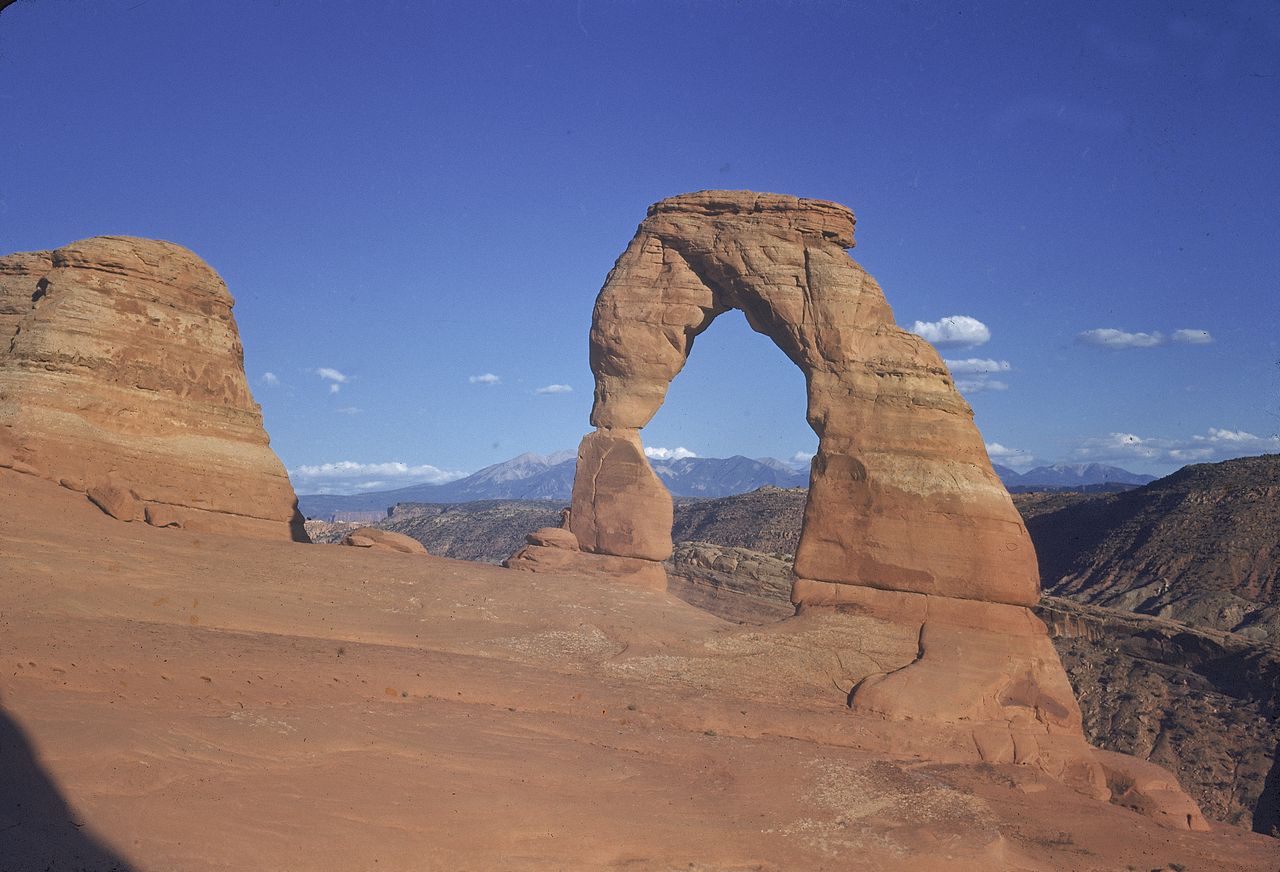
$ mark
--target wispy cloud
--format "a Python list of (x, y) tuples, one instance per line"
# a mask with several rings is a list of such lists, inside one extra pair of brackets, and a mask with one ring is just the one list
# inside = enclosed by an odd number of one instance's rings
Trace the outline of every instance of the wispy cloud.
[(1036, 458), (1029, 451), (1008, 447), (998, 442), (988, 442), (985, 446), (990, 459), (995, 463), (1015, 468), (1028, 468), (1036, 463)]
[(649, 458), (655, 460), (677, 460), (686, 458), (697, 457), (696, 453), (683, 447), (670, 448), (649, 446), (644, 449), (645, 455)]
[(1197, 345), (1210, 344), (1215, 340), (1209, 331), (1201, 329), (1178, 329), (1169, 336), (1157, 330), (1146, 332), (1129, 332), (1113, 328), (1097, 328), (1078, 333), (1075, 340), (1080, 344), (1112, 349), (1149, 348), (1162, 346), (1172, 342), (1182, 344)]
[(1153, 436), (1144, 437), (1133, 433), (1115, 432), (1106, 435), (1081, 439), (1072, 452), (1073, 459), (1092, 461), (1113, 461), (1138, 460), (1161, 464), (1180, 464), (1221, 460), (1242, 456), (1280, 451), (1280, 436), (1259, 436), (1246, 431), (1211, 427), (1206, 433), (1184, 438)]
[(1012, 366), (1008, 361), (987, 359), (970, 358), (959, 360), (943, 360), (952, 374), (988, 374), (1012, 371)]
[(1171, 335), (1174, 342), (1186, 344), (1209, 344), (1215, 340), (1209, 331), (1200, 329), (1178, 329)]
[(534, 393), (539, 395), (552, 394), (561, 394), (573, 392), (573, 389), (570, 385), (564, 384), (551, 384), (535, 389)]
[(982, 345), (991, 339), (990, 329), (982, 322), (975, 318), (965, 315), (953, 315), (931, 322), (915, 321), (909, 330), (939, 347), (964, 347)]
[(486, 373), (482, 374), (469, 376), (468, 381), (472, 384), (477, 384), (494, 385), (500, 383), (501, 379), (498, 375), (491, 373)]
[(980, 376), (970, 379), (959, 379), (955, 382), (957, 389), (965, 395), (993, 391), (1004, 391), (1008, 389), (1009, 384), (1001, 380)]
[(446, 470), (430, 465), (412, 465), (401, 462), (366, 463), (345, 460), (314, 465), (302, 465), (289, 470), (289, 475), (296, 490), (301, 493), (326, 494), (365, 492), (425, 483), (438, 484), (461, 478), (466, 473)]
[(341, 389), (342, 385), (346, 384), (350, 381), (350, 377), (334, 368), (328, 367), (320, 367), (314, 370), (315, 374), (328, 383), (330, 393), (337, 394)]
[(280, 384), (280, 379), (276, 374), (270, 371), (266, 371), (262, 375), (260, 379), (263, 384), (270, 386), (276, 386)]
[(1077, 333), (1076, 341), (1081, 344), (1112, 349), (1145, 348), (1155, 347), (1165, 344), (1166, 338), (1160, 331), (1144, 332), (1128, 332), (1113, 328), (1098, 328)]
[(967, 395), (991, 391), (1006, 391), (1009, 386), (1007, 382), (992, 377), (993, 374), (1012, 371), (1012, 365), (1006, 360), (967, 358), (965, 359), (949, 359), (943, 360), (953, 376), (969, 376), (956, 379), (955, 383), (958, 390)]
[(336, 409), (335, 411), (342, 414), (351, 415), (357, 415), (361, 413), (362, 409), (352, 406), (344, 406)]

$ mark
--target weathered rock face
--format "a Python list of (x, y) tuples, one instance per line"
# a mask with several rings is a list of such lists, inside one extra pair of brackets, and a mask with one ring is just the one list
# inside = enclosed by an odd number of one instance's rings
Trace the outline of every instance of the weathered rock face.
[(880, 286), (844, 253), (853, 243), (854, 215), (838, 204), (771, 194), (712, 191), (674, 197), (654, 205), (597, 298), (589, 341), (596, 384), (592, 422), (598, 429), (583, 442), (574, 492), (572, 526), (585, 551), (654, 560), (670, 555), (670, 534), (658, 529), (671, 512), (662, 485), (647, 480), (638, 434), (662, 403), (669, 383), (683, 366), (697, 335), (728, 308), (741, 309), (754, 330), (769, 336), (805, 374), (808, 386), (808, 421), (820, 438), (795, 568), (801, 579), (1024, 605), (1038, 600), (1037, 560), (1024, 526), (989, 462), (971, 413), (935, 350), (922, 339), (897, 327)]
[(103, 510), (125, 520), (155, 519), (155, 524), (307, 541), (292, 486), (263, 429), (261, 415), (247, 385), (231, 296), (221, 278), (192, 252), (171, 243), (125, 237), (95, 237), (50, 252), (18, 254), (0, 258), (0, 464), (46, 477), (90, 494)]

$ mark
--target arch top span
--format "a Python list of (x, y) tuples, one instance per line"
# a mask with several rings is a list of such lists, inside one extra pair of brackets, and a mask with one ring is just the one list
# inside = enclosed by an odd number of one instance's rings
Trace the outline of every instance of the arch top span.
[(650, 206), (646, 214), (649, 219), (664, 216), (686, 215), (707, 218), (729, 216), (737, 220), (750, 216), (759, 220), (828, 239), (846, 249), (854, 247), (855, 216), (851, 209), (836, 202), (777, 194), (741, 191), (705, 190), (671, 197)]
[(808, 422), (820, 438), (795, 566), (797, 601), (838, 600), (840, 584), (1026, 605), (1038, 601), (1037, 561), (1024, 524), (991, 466), (971, 412), (933, 346), (898, 327), (880, 285), (848, 256), (856, 225), (852, 210), (832, 202), (745, 191), (700, 191), (654, 203), (608, 277), (596, 301), (590, 335), (590, 360), (596, 384), (591, 422), (598, 430), (583, 440), (575, 482), (570, 525), (584, 551), (653, 561), (670, 554), (670, 498), (644, 458), (638, 434), (659, 408), (699, 334), (724, 310), (741, 309), (753, 329), (768, 336), (806, 374)]

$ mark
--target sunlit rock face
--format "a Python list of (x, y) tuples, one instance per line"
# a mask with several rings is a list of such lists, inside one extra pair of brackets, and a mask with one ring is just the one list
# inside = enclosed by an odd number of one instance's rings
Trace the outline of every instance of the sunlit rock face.
[(947, 742), (959, 742), (970, 761), (1033, 766), (1092, 798), (1123, 804), (1176, 829), (1207, 830), (1203, 815), (1168, 772), (1153, 764), (1096, 750), (1084, 742), (1081, 713), (1043, 623), (1027, 608), (1040, 598), (1036, 556), (1020, 516), (992, 468), (969, 409), (935, 350), (924, 340), (897, 327), (880, 286), (844, 253), (853, 243), (854, 215), (838, 204), (770, 194), (711, 191), (673, 197), (653, 205), (597, 297), (590, 336), (590, 361), (595, 376), (594, 427), (580, 444), (567, 531), (540, 531), (504, 565), (517, 570), (611, 577), (619, 583), (661, 589), (668, 585), (662, 562), (672, 554), (672, 499), (647, 462), (640, 437), (690, 353), (694, 340), (721, 312), (740, 308), (753, 328), (769, 337), (806, 374), (809, 422), (820, 438), (796, 554), (790, 599), (799, 614), (776, 631), (785, 634), (815, 613), (859, 626), (860, 645), (879, 637), (893, 650), (850, 675), (836, 655), (842, 676), (833, 683), (856, 714), (895, 722), (896, 752), (933, 756)]
[(232, 312), (233, 300), (221, 278), (195, 254), (173, 243), (107, 235), (80, 241), (50, 252), (22, 253), (0, 258), (0, 465), (46, 477), (87, 493), (101, 509), (123, 520), (307, 541), (292, 487), (283, 466), (271, 449), (243, 370), (243, 351)]
[(845, 253), (855, 243), (852, 211), (832, 202), (740, 191), (703, 191), (655, 203), (607, 279), (594, 308), (589, 355), (596, 382), (592, 422), (598, 430), (583, 441), (573, 499), (572, 527), (585, 551), (656, 561), (670, 554), (670, 497), (646, 468), (638, 434), (662, 404), (669, 383), (684, 365), (697, 335), (728, 309), (741, 309), (753, 329), (768, 336), (806, 374), (809, 422), (820, 439), (795, 566), (796, 577), (823, 582), (1025, 605), (1038, 601), (1036, 556), (1021, 519), (991, 466), (973, 416), (936, 351), (924, 340), (898, 327), (879, 284)]

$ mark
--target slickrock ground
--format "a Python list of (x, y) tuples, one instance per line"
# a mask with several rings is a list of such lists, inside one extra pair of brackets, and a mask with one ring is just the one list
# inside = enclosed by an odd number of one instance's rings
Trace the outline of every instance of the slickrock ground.
[(294, 492), (281, 462), (272, 451), (243, 370), (243, 351), (232, 311), (233, 299), (221, 278), (193, 252), (166, 241), (101, 235), (51, 251), (0, 256), (0, 465), (35, 473), (84, 494), (118, 519), (275, 538), (305, 538)]
[(738, 627), (666, 594), (549, 573), (531, 574), (431, 557), (265, 541), (116, 523), (73, 493), (34, 476), (0, 471), (0, 746), (6, 778), (0, 781), (0, 855), (12, 870), (108, 868), (112, 857), (136, 870), (289, 869), (328, 870), (743, 870), (1280, 869), (1280, 842), (1217, 824), (1209, 834), (1167, 829), (1124, 808), (1090, 800), (1024, 766), (933, 763), (961, 751), (927, 730), (849, 712), (848, 679), (901, 657), (915, 642), (863, 615), (814, 613), (767, 627)]
[[(1035, 612), (1048, 624), (1083, 713), (1085, 736), (1096, 746), (1154, 761), (1172, 771), (1209, 818), (1280, 837), (1280, 649), (1240, 635), (1108, 608), (1084, 605), (1058, 597), (1044, 597)], [(688, 542), (679, 544), (669, 564), (672, 594), (731, 621), (766, 626), (791, 613), (786, 590), (791, 575), (788, 562), (744, 548)]]
[[(1280, 678), (1275, 647), (1244, 636), (1049, 596), (1037, 611), (1049, 624), (1083, 712), (1086, 737), (1100, 747), (1151, 759), (1172, 770), (1210, 818), (1280, 835)], [(806, 491), (769, 488), (714, 500), (677, 500), (675, 508), (675, 552), (668, 566), (671, 593), (731, 621), (768, 624), (791, 615), (789, 558), (797, 542)], [(483, 525), (485, 538), (466, 535), (466, 503), (452, 507), (451, 536), (429, 528), (424, 539), (433, 553), (497, 562), (511, 547), (506, 544), (486, 550), (485, 540), (508, 542), (520, 533), (552, 522), (555, 513), (536, 504), (506, 503), (502, 515)], [(1045, 534), (1037, 519), (1070, 507), (1115, 499), (1109, 495), (1066, 493), (1013, 494), (1013, 499), (1036, 536)], [(307, 523), (317, 541), (325, 541), (316, 521)], [(1201, 547), (1196, 552), (1212, 556), (1214, 550)]]

